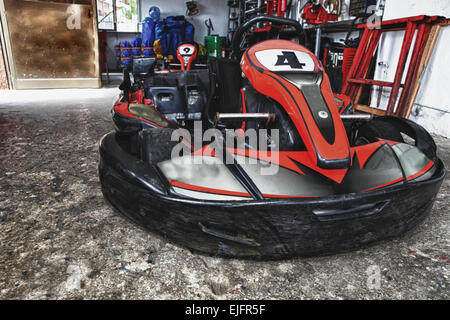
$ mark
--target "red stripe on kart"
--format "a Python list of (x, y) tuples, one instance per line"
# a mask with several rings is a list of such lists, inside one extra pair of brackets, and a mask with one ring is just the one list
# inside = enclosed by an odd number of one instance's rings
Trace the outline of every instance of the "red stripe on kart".
[(372, 188), (364, 190), (365, 191), (369, 191), (385, 187), (392, 185), (399, 182), (403, 181), (403, 178), (398, 178), (400, 179), (397, 179), (386, 184)]
[(264, 152), (256, 150), (240, 149), (236, 149), (226, 148), (231, 153), (241, 155), (261, 160), (278, 165), (285, 168), (303, 175), (305, 175), (301, 169), (294, 163), (294, 160), (302, 164), (336, 182), (341, 183), (348, 170), (348, 169), (329, 170), (320, 168), (313, 164), (306, 151), (292, 151), (287, 152), (281, 151), (264, 151)]
[(352, 158), (355, 152), (357, 155), (360, 167), (362, 169), (371, 156), (377, 151), (378, 151), (383, 144), (382, 142), (377, 142), (366, 145), (358, 146), (359, 147), (352, 148)]
[[(242, 192), (231, 191), (219, 189), (210, 188), (197, 186), (180, 182), (173, 180), (169, 180), (170, 184), (175, 187), (178, 187), (184, 189), (201, 192), (216, 194), (231, 196), (250, 197), (250, 194)], [(266, 198), (315, 198), (318, 196), (308, 196), (286, 195), (262, 194)]]
[(278, 195), (268, 194), (264, 194), (262, 195), (266, 198), (317, 198), (320, 196), (308, 196), (290, 195)]
[[(211, 148), (210, 145), (207, 145), (202, 148), (198, 150), (191, 153), (191, 155), (207, 156), (214, 157), (216, 156), (215, 150)], [(194, 145), (193, 147), (191, 143), (192, 150), (194, 150)]]
[(245, 192), (241, 192), (225, 190), (218, 189), (212, 188), (204, 187), (188, 184), (173, 180), (169, 180), (170, 184), (175, 187), (178, 187), (184, 189), (201, 192), (216, 194), (223, 195), (231, 196), (246, 197), (251, 198), (250, 194)]
[(394, 146), (400, 143), (400, 142), (393, 141), (384, 139), (380, 139), (379, 137), (378, 141), (384, 142), (388, 144), (390, 146)]
[[(241, 111), (242, 113), (246, 113), (246, 109), (245, 96), (244, 90), (241, 88), (242, 105), (242, 109)], [(246, 123), (244, 120), (242, 123), (242, 129), (244, 132), (246, 127)]]
[(415, 174), (412, 175), (407, 178), (408, 181), (413, 180), (421, 176), (427, 172), (434, 166), (434, 162), (432, 161), (430, 161), (424, 168)]

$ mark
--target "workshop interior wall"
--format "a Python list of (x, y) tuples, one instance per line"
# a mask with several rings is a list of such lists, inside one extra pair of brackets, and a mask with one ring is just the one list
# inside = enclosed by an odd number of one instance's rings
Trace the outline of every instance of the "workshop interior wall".
[[(176, 15), (185, 15), (187, 20), (193, 24), (195, 28), (195, 35), (194, 40), (199, 43), (204, 44), (204, 38), (207, 34), (207, 28), (204, 21), (211, 18), (214, 29), (211, 34), (218, 34), (222, 36), (227, 36), (228, 20), (228, 8), (226, 0), (218, 0), (196, 1), (200, 12), (198, 15), (190, 17), (186, 15), (186, 0), (140, 0), (141, 20), (147, 18), (150, 7), (155, 6), (159, 7), (161, 11), (161, 18)], [(107, 49), (108, 65), (110, 69), (115, 69), (116, 65), (115, 60), (114, 46), (125, 40), (130, 41), (140, 33), (122, 32), (108, 32)]]
[(148, 16), (149, 7), (155, 6), (159, 7), (161, 11), (161, 17), (164, 18), (168, 16), (179, 15), (185, 15), (187, 20), (193, 24), (195, 28), (195, 36), (194, 40), (199, 43), (204, 43), (204, 38), (207, 34), (207, 28), (205, 24), (205, 20), (211, 18), (214, 29), (211, 34), (218, 34), (225, 37), (227, 33), (228, 15), (228, 8), (226, 0), (218, 0), (196, 1), (199, 9), (199, 14), (190, 18), (186, 14), (186, 0), (141, 0), (142, 19)]
[[(410, 119), (419, 123), (432, 133), (436, 133), (450, 138), (450, 91), (447, 87), (450, 82), (450, 61), (447, 54), (450, 50), (450, 30), (448, 26), (442, 28), (429, 64), (425, 70), (422, 79), (421, 86), (414, 105)], [(383, 20), (388, 20), (419, 15), (438, 15), (450, 18), (450, 0), (387, 0)], [(396, 32), (390, 32), (380, 40), (381, 45), (378, 51), (378, 58), (375, 79), (385, 81), (393, 81), (404, 34), (403, 30)], [(380, 107), (385, 109), (387, 104), (387, 94), (389, 89), (385, 87), (380, 103)], [(373, 92), (371, 106), (377, 107), (377, 91)]]

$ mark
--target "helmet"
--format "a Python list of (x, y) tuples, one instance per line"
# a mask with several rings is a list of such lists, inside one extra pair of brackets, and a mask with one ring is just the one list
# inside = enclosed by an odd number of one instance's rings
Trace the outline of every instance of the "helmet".
[(150, 19), (154, 22), (158, 22), (160, 19), (160, 9), (158, 7), (154, 6), (152, 6), (149, 10), (149, 15)]

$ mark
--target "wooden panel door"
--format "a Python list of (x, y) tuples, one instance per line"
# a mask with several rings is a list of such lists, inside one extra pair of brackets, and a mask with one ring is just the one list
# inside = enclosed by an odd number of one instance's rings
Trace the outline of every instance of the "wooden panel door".
[(50, 88), (97, 88), (101, 85), (98, 54), (98, 37), (95, 0), (78, 0), (72, 1), (56, 0), (52, 1), (0, 0), (0, 6), (7, 54), (11, 69), (12, 82), (15, 89)]

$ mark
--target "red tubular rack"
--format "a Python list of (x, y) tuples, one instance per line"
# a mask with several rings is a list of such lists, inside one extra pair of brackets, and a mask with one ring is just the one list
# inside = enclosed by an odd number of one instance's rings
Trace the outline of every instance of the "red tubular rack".
[[(354, 101), (355, 107), (358, 110), (370, 112), (379, 115), (394, 115), (402, 117), (406, 117), (407, 113), (406, 107), (412, 96), (412, 84), (417, 80), (419, 67), (430, 32), (431, 26), (444, 20), (445, 18), (437, 16), (427, 16), (424, 15), (392, 20), (384, 21), (375, 25), (366, 24), (358, 26), (358, 28), (365, 28), (346, 82), (343, 87), (342, 92), (347, 95)], [(405, 30), (405, 33), (396, 71), (395, 77), (393, 82), (379, 81), (367, 78), (374, 65), (373, 62), (375, 51), (379, 43), (382, 33), (388, 31), (398, 31)], [(373, 85), (392, 88), (389, 98), (388, 106), (386, 111), (381, 110), (359, 103), (363, 87)], [(412, 45), (414, 35), (417, 31), (416, 39), (412, 53), (405, 82), (401, 83), (404, 73), (408, 56)], [(403, 88), (399, 100), (400, 88)]]

